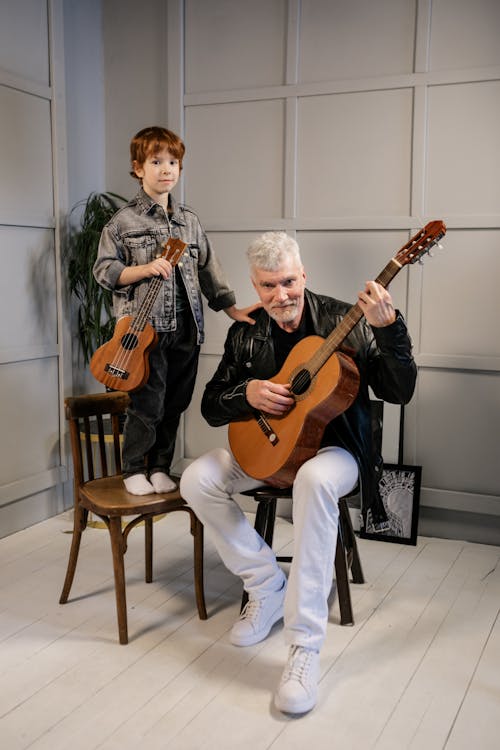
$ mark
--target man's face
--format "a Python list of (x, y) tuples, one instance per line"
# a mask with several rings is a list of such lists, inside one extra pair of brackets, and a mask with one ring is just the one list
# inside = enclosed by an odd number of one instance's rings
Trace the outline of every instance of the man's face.
[(293, 331), (299, 326), (304, 306), (304, 293), (306, 276), (302, 265), (289, 258), (275, 271), (266, 271), (258, 268), (253, 271), (252, 281), (265, 310), (284, 330)]

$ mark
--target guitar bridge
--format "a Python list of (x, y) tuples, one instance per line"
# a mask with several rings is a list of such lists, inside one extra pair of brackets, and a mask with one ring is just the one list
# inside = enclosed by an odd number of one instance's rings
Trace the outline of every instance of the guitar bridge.
[(272, 430), (271, 426), (263, 414), (259, 412), (257, 418), (257, 422), (260, 428), (273, 447), (279, 442), (279, 439), (275, 432)]
[(126, 380), (129, 376), (129, 372), (113, 365), (109, 363), (105, 365), (105, 371), (109, 373), (109, 374), (122, 380)]

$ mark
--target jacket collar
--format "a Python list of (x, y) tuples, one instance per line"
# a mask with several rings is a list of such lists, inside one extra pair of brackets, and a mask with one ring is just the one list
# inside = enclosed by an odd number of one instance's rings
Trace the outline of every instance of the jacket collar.
[[(141, 187), (137, 195), (137, 204), (140, 210), (145, 214), (153, 213), (157, 208), (163, 212), (163, 208), (146, 193), (142, 187)], [(169, 220), (180, 225), (185, 225), (183, 210), (170, 193), (169, 198)]]

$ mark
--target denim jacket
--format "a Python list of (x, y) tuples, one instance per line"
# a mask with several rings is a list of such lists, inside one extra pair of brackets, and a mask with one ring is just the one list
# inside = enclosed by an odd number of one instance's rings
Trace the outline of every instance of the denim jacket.
[[(114, 215), (102, 231), (97, 257), (93, 270), (95, 278), (100, 285), (113, 292), (113, 305), (116, 318), (136, 314), (148, 290), (150, 279), (144, 279), (134, 284), (117, 287), (117, 281), (125, 267), (146, 264), (153, 260), (161, 250), (159, 246), (170, 237), (178, 238), (188, 245), (178, 267), (184, 283), (189, 303), (197, 328), (197, 344), (203, 343), (204, 333), (202, 294), (206, 297), (209, 307), (216, 311), (235, 305), (235, 293), (230, 289), (222, 269), (196, 214), (189, 208), (179, 204), (170, 196), (171, 213), (167, 216), (163, 208), (152, 200), (141, 188), (136, 196)], [(167, 332), (176, 330), (175, 290), (176, 276), (175, 272), (162, 285), (151, 312), (149, 320), (157, 332)]]

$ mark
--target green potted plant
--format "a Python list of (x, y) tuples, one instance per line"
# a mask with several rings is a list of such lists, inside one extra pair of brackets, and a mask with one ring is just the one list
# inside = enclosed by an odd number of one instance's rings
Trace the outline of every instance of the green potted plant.
[(79, 351), (85, 364), (89, 363), (92, 356), (96, 349), (112, 337), (115, 323), (112, 310), (112, 293), (100, 286), (94, 278), (92, 270), (96, 257), (102, 229), (118, 209), (126, 202), (125, 198), (110, 192), (92, 192), (84, 203), (79, 203), (72, 209), (72, 213), (83, 205), (83, 211), (78, 225), (69, 227), (67, 241), (65, 245), (65, 257), (69, 289), (78, 301), (78, 329)]

